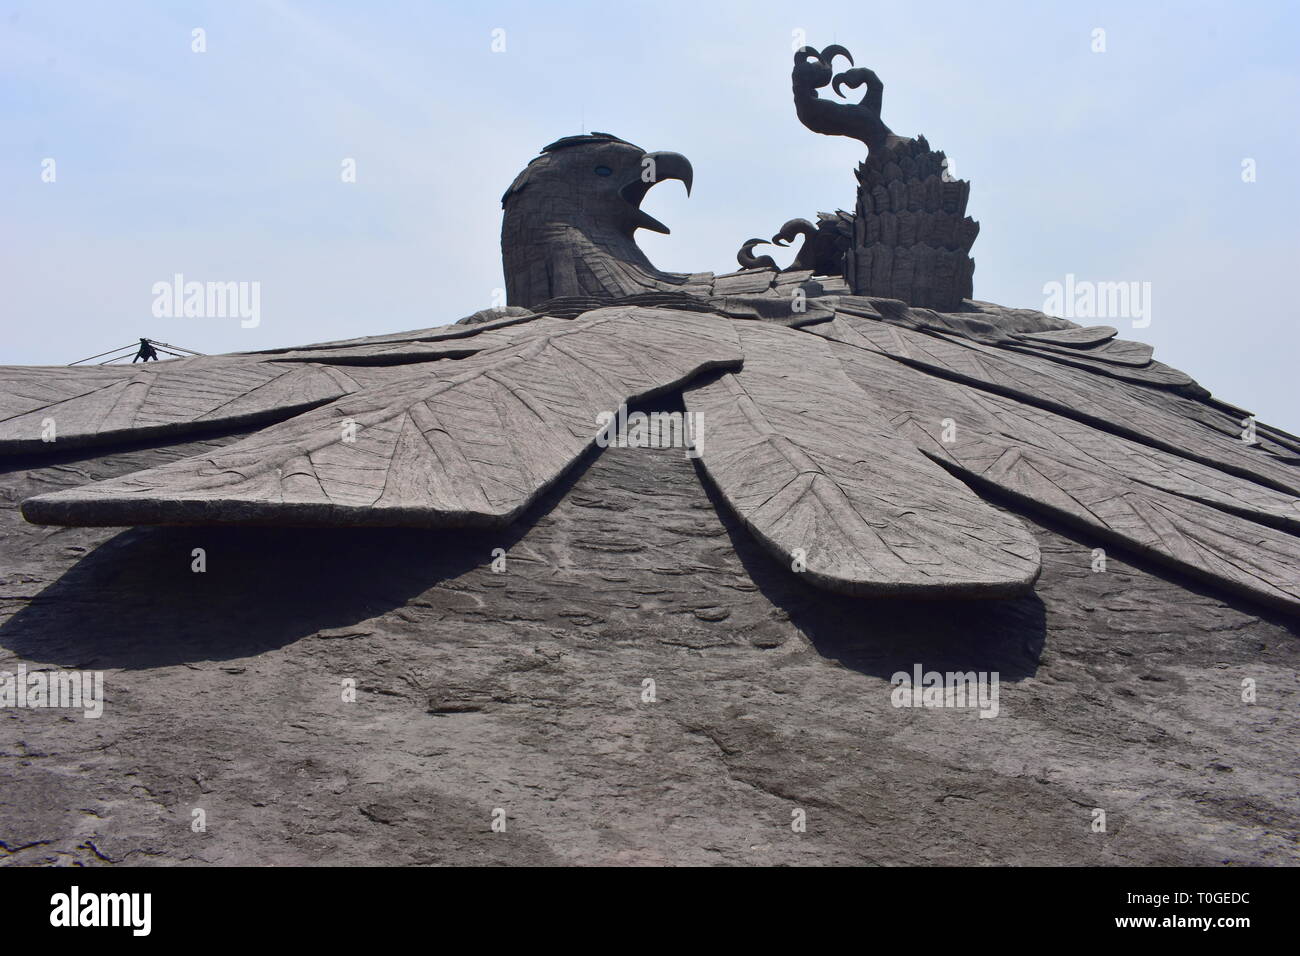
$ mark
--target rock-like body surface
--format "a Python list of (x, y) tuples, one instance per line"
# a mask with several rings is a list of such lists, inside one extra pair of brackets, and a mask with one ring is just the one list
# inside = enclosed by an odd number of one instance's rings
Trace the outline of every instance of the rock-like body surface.
[[(859, 138), (871, 149), (856, 214), (787, 223), (775, 239), (806, 238), (795, 267), (781, 272), (743, 246), (739, 273), (657, 271), (632, 240), (636, 228), (666, 229), (638, 208), (654, 181), (693, 177), (684, 156), (646, 152), (607, 133), (568, 137), (546, 148), (506, 192), (502, 244), (511, 306), (432, 329), (124, 369), (0, 369), (0, 859), (8, 863), (379, 862), (1295, 863), (1297, 856), (1297, 623), (1300, 613), (1300, 439), (1253, 419), (1114, 330), (970, 300), (965, 186), (941, 181), (924, 140), (897, 138), (880, 119), (880, 80), (862, 66), (833, 76), (836, 47), (796, 53), (795, 109), (810, 129)], [(6, 672), (103, 671), (104, 715), (9, 704)], [(643, 406), (698, 422), (693, 447), (604, 447), (601, 418)], [(900, 687), (931, 672), (997, 693), (980, 702)], [(816, 92), (866, 86), (861, 104), (833, 104)], [(853, 267), (818, 280), (837, 255)]]
[[(1098, 539), (1021, 518), (1042, 550), (1042, 573), (1031, 596), (954, 604), (841, 597), (810, 586), (761, 549), (679, 450), (612, 448), (587, 461), (515, 526), (497, 533), (398, 529), (48, 528), (23, 522), (17, 501), (228, 447), (227, 439), (7, 465), (0, 477), (0, 667), (103, 669), (106, 707), (98, 721), (54, 710), (0, 709), (0, 860), (10, 865), (499, 863), (1294, 864), (1300, 831), (1296, 791), (1300, 656), (1294, 624), (1111, 549), (1105, 573), (1090, 570)], [(998, 670), (1001, 713), (891, 707), (891, 674), (918, 664), (941, 671)], [(207, 573), (191, 572), (193, 548), (207, 549)], [(357, 703), (341, 702), (342, 680), (356, 680)], [(791, 832), (792, 810), (806, 811), (807, 832)], [(1093, 832), (1093, 807), (1107, 811), (1107, 832)], [(490, 570), (496, 547), (509, 553), (503, 574)], [(507, 832), (490, 829), (495, 808), (507, 812)], [(1245, 678), (1257, 684), (1257, 703), (1241, 701)], [(194, 809), (206, 810), (207, 832), (192, 831)], [(655, 681), (655, 703), (643, 702), (644, 680)]]
[[(857, 195), (854, 213), (818, 213), (818, 224), (799, 219), (788, 221), (771, 241), (780, 246), (802, 233), (806, 239), (792, 268), (810, 268), (819, 274), (841, 276), (856, 295), (897, 299), (920, 308), (955, 311), (972, 295), (974, 263), (969, 254), (979, 230), (978, 223), (965, 215), (971, 183), (957, 178), (944, 152), (932, 150), (923, 135), (911, 138), (896, 135), (881, 118), (884, 84), (872, 69), (858, 66), (835, 75), (833, 65), (840, 56), (854, 63), (851, 53), (842, 46), (833, 45), (821, 51), (809, 46), (795, 51), (792, 84), (797, 118), (812, 132), (856, 138), (868, 148), (867, 158), (857, 167)], [(835, 95), (844, 96), (842, 86), (865, 88), (860, 103), (840, 103), (824, 95), (827, 86)], [(763, 264), (752, 250), (763, 240), (749, 239), (736, 256), (743, 267)]]
[(969, 253), (978, 234), (979, 224), (965, 214), (971, 184), (949, 175), (945, 154), (930, 149), (923, 136), (873, 153), (857, 169), (858, 186), (852, 247), (845, 253), (843, 274), (856, 294), (900, 299), (918, 307), (955, 312), (973, 293), (974, 262)]
[[(75, 525), (214, 524), (303, 524), (435, 527), (509, 523), (553, 483), (595, 442), (600, 412), (674, 389), (705, 370), (739, 367), (743, 359), (730, 324), (688, 313), (625, 308), (592, 311), (576, 322), (543, 317), (527, 325), (523, 335), (458, 362), (447, 360), (426, 365), (418, 376), (399, 371), (395, 380), (270, 427), (222, 452), (27, 501), (23, 513), (34, 522)], [(474, 339), (497, 341), (500, 329)]]
[(830, 590), (848, 594), (923, 597), (1001, 597), (1028, 592), (1039, 571), (1038, 548), (1020, 523), (991, 509), (897, 433), (850, 378), (830, 348), (809, 335), (796, 335), (764, 323), (743, 323), (736, 329), (746, 357), (745, 367), (685, 392), (686, 407), (710, 424), (700, 463), (754, 536), (779, 561), (799, 560), (808, 579)]

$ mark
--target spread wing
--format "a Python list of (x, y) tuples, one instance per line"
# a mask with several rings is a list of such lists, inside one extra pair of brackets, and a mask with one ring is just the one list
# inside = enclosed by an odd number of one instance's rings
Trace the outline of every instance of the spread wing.
[(700, 416), (706, 428), (701, 458), (705, 470), (754, 536), (780, 561), (804, 566), (809, 581), (831, 590), (860, 595), (972, 597), (1007, 596), (1027, 592), (1040, 571), (1037, 542), (1014, 517), (994, 509), (901, 437), (842, 369), (831, 347), (804, 333), (762, 323), (736, 323), (746, 360), (743, 369), (685, 391), (686, 407)]
[[(806, 329), (837, 344), (834, 354), (848, 376), (895, 429), (929, 457), (973, 485), (1003, 494), (1027, 512), (1045, 514), (1183, 572), (1295, 614), (1300, 606), (1300, 472), (1282, 434), (1253, 446), (1239, 439), (1239, 414), (1211, 400), (1186, 376), (1156, 369), (1147, 383), (1087, 367), (1072, 355), (1068, 363), (1014, 341), (996, 345), (867, 317), (859, 309)], [(1102, 349), (1127, 359), (1117, 364), (1142, 374), (1141, 350), (1120, 345)], [(1077, 340), (1108, 342), (1093, 330), (1078, 330)]]
[(169, 439), (205, 430), (240, 428), (280, 420), (366, 388), (411, 374), (410, 363), (462, 357), (516, 340), (522, 324), (536, 317), (533, 313), (513, 309), (509, 315), (495, 321), (266, 352), (194, 357), (146, 364), (81, 367), (0, 367), (0, 454), (41, 454), (55, 450), (135, 441)]
[(529, 324), (523, 337), (459, 362), (435, 362), (422, 367), (423, 374), (357, 392), (226, 447), (216, 455), (192, 458), (114, 479), (30, 499), (23, 504), (23, 516), (39, 524), (128, 525), (179, 523), (248, 523), (413, 526), (501, 525), (514, 519), (592, 445), (599, 430), (597, 416), (631, 400), (675, 389), (705, 370), (740, 367), (741, 357), (730, 325), (712, 316), (626, 308), (593, 311), (574, 321), (544, 318)]
[(357, 382), (336, 367), (314, 364), (283, 364), (221, 356), (203, 356), (140, 366), (111, 366), (90, 369), (73, 367), (0, 367), (0, 453), (24, 454), (129, 441), (166, 438), (204, 429), (250, 425), (297, 413), (357, 390)]
[(980, 311), (944, 314), (868, 297), (820, 295), (803, 317), (790, 315), (788, 290), (757, 290), (757, 281), (683, 309), (653, 301), (597, 310), (576, 302), (475, 324), (267, 352), (184, 360), (143, 369), (16, 369), (0, 374), (0, 451), (51, 450), (38, 437), (41, 418), (55, 417), (62, 447), (273, 419), (281, 421), (217, 453), (33, 499), (22, 506), (29, 520), (52, 524), (257, 523), (412, 525), (503, 524), (515, 518), (592, 445), (597, 414), (651, 393), (684, 388), (687, 408), (703, 419), (702, 466), (723, 498), (769, 551), (822, 588), (860, 595), (993, 596), (1021, 593), (1033, 585), (1039, 561), (1034, 540), (1014, 516), (983, 501), (986, 493), (1023, 515), (1044, 515), (1223, 588), (1296, 614), (1300, 607), (1300, 439), (1260, 424), (1253, 445), (1240, 439), (1244, 412), (1216, 400), (1186, 375), (1154, 361), (1147, 346), (1120, 340), (1109, 326), (1081, 328), (1035, 313), (978, 305)]

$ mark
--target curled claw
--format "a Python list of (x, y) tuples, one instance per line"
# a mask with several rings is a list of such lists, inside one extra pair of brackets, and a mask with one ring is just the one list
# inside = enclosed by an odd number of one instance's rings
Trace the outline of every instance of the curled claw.
[(776, 270), (777, 266), (771, 255), (758, 257), (754, 256), (752, 251), (755, 246), (768, 243), (767, 241), (757, 238), (751, 238), (742, 245), (736, 256), (738, 264), (744, 269), (765, 268)]
[(804, 241), (793, 262), (785, 271), (808, 269), (815, 265), (815, 241), (818, 231), (816, 226), (808, 220), (799, 218), (787, 221), (772, 239), (772, 244), (785, 248), (796, 236), (803, 235)]
[(771, 241), (775, 245), (783, 247), (787, 245), (798, 235), (802, 235), (807, 239), (816, 234), (816, 226), (808, 220), (799, 218), (790, 220), (785, 223)]
[(820, 51), (810, 46), (804, 46), (795, 51), (794, 57), (796, 62), (803, 62), (810, 58), (815, 59), (831, 67), (836, 56), (845, 56), (853, 66), (854, 61), (850, 52), (841, 45), (831, 45)]
[(796, 51), (794, 55), (794, 66), (792, 74), (796, 88), (811, 91), (824, 87), (830, 82), (833, 72), (832, 66), (823, 60), (822, 53), (814, 48), (806, 46)]
[(879, 79), (875, 72), (867, 68), (856, 68), (836, 75), (832, 83), (832, 88), (837, 96), (846, 97), (840, 88), (842, 84), (854, 89), (865, 84), (868, 89), (868, 95), (877, 90), (883, 90), (883, 84)]
[(843, 55), (847, 59), (851, 65), (855, 65), (852, 55), (847, 49), (839, 45), (831, 45), (822, 50), (819, 56), (821, 60), (829, 65), (833, 64), (834, 57)]
[(815, 90), (826, 86), (831, 80), (835, 58), (841, 56), (846, 57), (852, 66), (854, 62), (852, 56), (846, 48), (838, 45), (831, 45), (820, 51), (813, 47), (805, 46), (798, 49), (794, 54), (796, 88), (801, 87), (806, 90)]
[[(804, 46), (795, 54), (795, 64), (792, 74), (792, 87), (797, 116), (806, 127), (817, 133), (852, 137), (865, 144), (869, 150), (888, 147), (901, 141), (882, 120), (883, 83), (872, 69), (856, 67), (852, 55), (843, 46), (831, 45), (820, 51)], [(828, 85), (837, 97), (846, 98), (842, 87), (866, 87), (865, 94), (858, 103), (841, 103), (819, 97), (818, 91)], [(852, 68), (835, 75), (833, 68), (834, 61), (841, 55), (848, 60)]]

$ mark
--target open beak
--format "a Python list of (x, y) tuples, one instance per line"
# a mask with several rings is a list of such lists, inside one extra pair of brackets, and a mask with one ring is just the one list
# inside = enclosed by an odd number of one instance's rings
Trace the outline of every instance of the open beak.
[(673, 179), (683, 182), (689, 197), (693, 181), (693, 169), (688, 159), (679, 153), (663, 151), (647, 153), (643, 156), (638, 177), (620, 188), (620, 195), (633, 209), (629, 232), (641, 227), (662, 234), (670, 234), (669, 228), (639, 208), (642, 200), (652, 186), (665, 180)]

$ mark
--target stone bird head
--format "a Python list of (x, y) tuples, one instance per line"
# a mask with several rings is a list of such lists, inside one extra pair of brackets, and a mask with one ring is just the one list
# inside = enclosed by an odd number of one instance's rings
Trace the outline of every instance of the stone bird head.
[(689, 195), (694, 173), (687, 158), (675, 152), (648, 152), (611, 134), (593, 133), (563, 138), (551, 144), (521, 172), (503, 196), (502, 250), (509, 304), (528, 307), (553, 297), (567, 295), (626, 294), (627, 288), (610, 288), (609, 267), (661, 276), (634, 242), (634, 232), (642, 228), (666, 234), (670, 229), (640, 209), (641, 200), (655, 183), (674, 178), (684, 183)]

